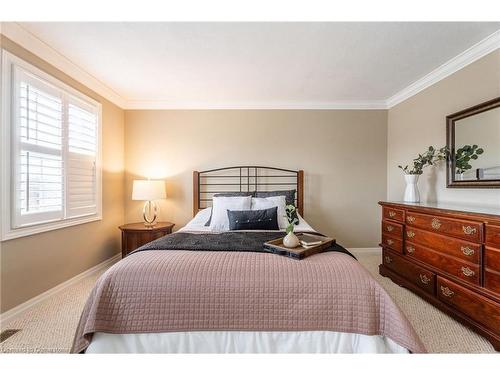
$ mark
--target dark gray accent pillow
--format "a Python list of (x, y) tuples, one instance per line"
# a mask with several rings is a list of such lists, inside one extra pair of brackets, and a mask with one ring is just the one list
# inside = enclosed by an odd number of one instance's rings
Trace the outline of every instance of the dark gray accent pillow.
[[(265, 198), (275, 196), (285, 196), (286, 204), (287, 205), (294, 205), (295, 207), (295, 195), (296, 191), (297, 190), (293, 189), (291, 190), (269, 191), (256, 191), (255, 193), (255, 197), (258, 198)], [(297, 219), (297, 224), (299, 223), (299, 219), (296, 210), (293, 217)]]
[[(233, 197), (250, 196), (254, 197), (255, 196), (255, 192), (226, 192), (224, 193), (217, 193), (212, 196), (217, 197)], [(211, 222), (212, 214), (212, 212), (211, 212), (209, 220), (205, 223), (205, 226), (210, 226)]]
[(270, 191), (256, 191), (254, 196), (257, 198), (264, 198), (278, 196), (285, 196), (287, 206), (288, 205), (295, 205), (295, 195), (296, 191), (297, 190), (293, 189), (292, 190)]
[(279, 230), (279, 227), (277, 217), (277, 207), (272, 207), (272, 208), (260, 210), (241, 210), (237, 211), (227, 210), (230, 230)]

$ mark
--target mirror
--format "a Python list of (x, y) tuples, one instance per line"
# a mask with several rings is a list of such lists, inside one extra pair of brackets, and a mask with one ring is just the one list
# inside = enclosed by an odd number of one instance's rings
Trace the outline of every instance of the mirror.
[(500, 187), (500, 97), (451, 115), (447, 117), (447, 145), (450, 152), (447, 163), (447, 187), (468, 187), (472, 188), (489, 187)]

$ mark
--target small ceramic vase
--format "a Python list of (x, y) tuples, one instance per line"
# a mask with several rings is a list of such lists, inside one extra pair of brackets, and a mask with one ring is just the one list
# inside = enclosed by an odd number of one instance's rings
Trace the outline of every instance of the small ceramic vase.
[(420, 198), (419, 191), (417, 186), (418, 178), (419, 180), (419, 175), (407, 174), (404, 176), (407, 185), (404, 194), (404, 200), (405, 202), (416, 203), (420, 202)]
[(288, 248), (295, 248), (295, 247), (299, 246), (300, 243), (298, 237), (292, 232), (290, 232), (284, 237), (283, 241), (283, 245)]

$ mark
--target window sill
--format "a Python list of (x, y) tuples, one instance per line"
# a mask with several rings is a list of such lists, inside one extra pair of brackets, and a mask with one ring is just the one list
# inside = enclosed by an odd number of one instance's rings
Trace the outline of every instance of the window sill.
[(91, 222), (96, 221), (102, 220), (102, 215), (93, 215), (89, 216), (63, 220), (30, 226), (13, 229), (8, 228), (2, 232), (1, 242), (27, 236), (59, 229), (82, 224)]

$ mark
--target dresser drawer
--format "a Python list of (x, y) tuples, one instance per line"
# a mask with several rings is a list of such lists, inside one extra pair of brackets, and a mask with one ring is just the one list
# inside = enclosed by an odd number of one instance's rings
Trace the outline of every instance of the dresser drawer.
[(488, 223), (485, 227), (486, 237), (485, 235), (485, 240), (486, 246), (490, 246), (495, 247), (500, 249), (500, 226), (488, 225)]
[(401, 224), (397, 224), (393, 222), (384, 220), (383, 222), (382, 220), (382, 232), (396, 237), (400, 239), (402, 239), (403, 235), (403, 225)]
[(388, 247), (397, 252), (401, 253), (403, 252), (402, 247), (402, 239), (398, 239), (394, 237), (384, 234), (382, 234), (382, 245), (386, 247)]
[(387, 250), (383, 250), (383, 264), (417, 286), (431, 294), (435, 294), (435, 285), (436, 275), (432, 272), (421, 267)]
[(479, 264), (480, 257), (481, 245), (446, 236), (407, 226), (405, 232), (405, 237), (406, 241), (425, 246), (439, 252), (459, 258), (472, 263)]
[(485, 268), (484, 277), (484, 288), (485, 288), (492, 292), (500, 295), (500, 273), (486, 269)]
[(500, 249), (486, 247), (484, 253), (484, 287), (489, 290), (495, 293), (500, 294)]
[(437, 278), (437, 295), (439, 299), (445, 303), (454, 307), (468, 316), (486, 326), (496, 333), (500, 333), (500, 304), (495, 302), (439, 276)]
[(417, 259), (421, 261), (437, 268), (442, 271), (468, 282), (476, 285), (480, 285), (480, 269), (479, 265), (461, 261), (455, 258), (443, 254), (413, 243), (407, 242), (405, 245), (405, 252), (406, 256)]
[(485, 267), (491, 269), (495, 271), (500, 272), (500, 249), (492, 248), (488, 247), (485, 247), (484, 258), (484, 263)]
[(403, 224), (405, 215), (404, 214), (404, 210), (394, 208), (390, 207), (385, 207), (384, 205), (383, 210), (383, 219), (386, 219), (402, 222)]
[(434, 232), (448, 235), (465, 239), (472, 242), (481, 242), (482, 238), (482, 223), (448, 218), (439, 216), (423, 214), (409, 211), (406, 216), (406, 223), (410, 225)]

